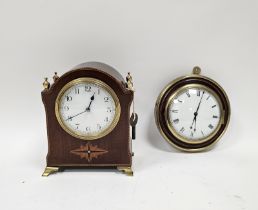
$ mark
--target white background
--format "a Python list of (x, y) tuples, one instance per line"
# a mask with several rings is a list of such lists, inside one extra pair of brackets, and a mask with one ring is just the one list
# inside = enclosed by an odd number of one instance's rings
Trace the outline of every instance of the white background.
[[(107, 210), (126, 209), (153, 210), (160, 209), (193, 210), (256, 210), (258, 206), (258, 171), (257, 167), (258, 154), (257, 99), (258, 81), (258, 2), (254, 0), (241, 1), (237, 0), (161, 0), (157, 1), (145, 0), (94, 0), (90, 1), (82, 0), (73, 1), (61, 0), (0, 0), (0, 69), (1, 73), (0, 90), (0, 167), (0, 197), (1, 209), (22, 209), (26, 210), (45, 209), (96, 209)], [(136, 89), (136, 108), (140, 118), (137, 130), (137, 139), (134, 143), (134, 177), (128, 177), (113, 170), (78, 170), (59, 173), (45, 178), (41, 177), (45, 164), (45, 157), (47, 153), (47, 140), (44, 108), (41, 99), (42, 83), (45, 76), (52, 78), (54, 70), (61, 75), (76, 65), (86, 61), (101, 61), (115, 67), (125, 76), (128, 71), (132, 72)], [(222, 85), (230, 98), (232, 109), (231, 123), (226, 133), (214, 149), (208, 152), (191, 154), (179, 152), (166, 143), (159, 134), (154, 122), (153, 111), (156, 98), (163, 87), (169, 82), (177, 77), (190, 73), (194, 65), (200, 65), (203, 74), (212, 78)]]

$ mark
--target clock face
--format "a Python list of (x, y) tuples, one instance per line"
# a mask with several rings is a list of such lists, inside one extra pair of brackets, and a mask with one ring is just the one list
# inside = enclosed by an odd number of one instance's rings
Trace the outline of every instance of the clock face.
[(108, 85), (101, 81), (93, 78), (80, 78), (70, 82), (66, 85), (64, 87), (59, 94), (56, 101), (56, 114), (59, 122), (62, 127), (66, 131), (70, 134), (78, 138), (88, 140), (92, 140), (97, 139), (106, 135), (111, 132), (116, 125), (119, 119), (120, 113), (120, 106), (119, 101), (115, 93)]
[(170, 130), (180, 139), (185, 142), (198, 143), (203, 142), (209, 139), (215, 135), (218, 130), (221, 123), (221, 103), (216, 93), (211, 90), (205, 86), (199, 85), (187, 85), (178, 90), (170, 99), (168, 103), (167, 110), (167, 119), (169, 126)]

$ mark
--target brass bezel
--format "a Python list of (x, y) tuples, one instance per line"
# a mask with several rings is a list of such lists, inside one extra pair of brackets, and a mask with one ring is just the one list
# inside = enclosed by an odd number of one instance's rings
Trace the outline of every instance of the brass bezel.
[[(76, 79), (75, 79), (67, 83), (61, 90), (58, 95), (56, 99), (55, 106), (55, 111), (56, 117), (60, 125), (67, 133), (76, 138), (78, 138), (82, 140), (96, 140), (105, 136), (109, 134), (116, 126), (120, 118), (121, 110), (121, 108), (119, 100), (116, 94), (112, 88), (108, 85), (102, 81), (94, 78), (88, 77), (84, 77)], [(115, 103), (115, 110), (116, 108), (115, 116), (112, 122), (109, 126), (109, 127), (99, 133), (95, 135), (84, 135), (79, 132), (77, 132), (66, 126), (60, 114), (60, 109), (59, 104), (60, 106), (60, 101), (64, 93), (70, 88), (75, 85), (83, 83), (87, 83), (85, 82), (95, 84), (106, 90), (112, 97)]]
[[(182, 76), (175, 79), (166, 85), (160, 93), (156, 101), (154, 112), (155, 122), (158, 129), (160, 133), (167, 142), (174, 147), (179, 150), (186, 152), (195, 152), (206, 151), (212, 148), (221, 138), (227, 129), (229, 124), (230, 120), (231, 113), (230, 102), (226, 93), (222, 87), (215, 81), (208, 77), (202, 75), (194, 74), (189, 74), (191, 75)], [(226, 105), (228, 106), (228, 120), (223, 131), (217, 139), (211, 144), (205, 147), (197, 148), (187, 148), (181, 147), (172, 142), (168, 137), (163, 131), (160, 124), (159, 113), (159, 111), (160, 103), (165, 94), (168, 90), (171, 87), (177, 83), (182, 80), (188, 79), (189, 78), (193, 78), (198, 79), (198, 78), (207, 80), (208, 81), (212, 83), (218, 87), (225, 97), (226, 101)], [(224, 117), (225, 113), (223, 110), (223, 115)], [(225, 121), (224, 118), (223, 121)]]
[[(165, 118), (167, 125), (169, 129), (175, 137), (182, 141), (186, 143), (193, 144), (199, 144), (207, 141), (216, 135), (216, 134), (220, 128), (220, 127), (224, 122), (224, 112), (222, 109), (222, 103), (218, 95), (212, 90), (206, 86), (199, 84), (189, 84), (185, 85), (176, 90), (169, 98), (165, 107)], [(172, 103), (173, 99), (182, 92), (190, 88), (203, 89), (210, 93), (211, 94), (215, 97), (219, 105), (220, 111), (220, 119), (218, 124), (216, 128), (211, 134), (204, 138), (202, 138), (199, 140), (191, 140), (191, 141), (179, 134), (174, 128), (170, 120), (169, 119), (169, 108)]]

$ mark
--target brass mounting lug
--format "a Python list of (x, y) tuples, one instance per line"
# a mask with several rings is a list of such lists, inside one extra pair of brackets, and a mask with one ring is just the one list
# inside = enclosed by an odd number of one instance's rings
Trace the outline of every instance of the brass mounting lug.
[(49, 89), (50, 87), (50, 83), (48, 82), (48, 78), (46, 78), (48, 77), (44, 78), (43, 86), (45, 90)]
[(201, 73), (201, 68), (197, 66), (196, 65), (193, 69), (192, 73), (196, 75), (200, 75)]

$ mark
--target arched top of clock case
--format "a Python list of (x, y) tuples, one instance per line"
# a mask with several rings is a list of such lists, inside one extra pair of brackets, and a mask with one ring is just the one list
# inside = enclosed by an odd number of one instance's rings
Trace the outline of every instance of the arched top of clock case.
[(64, 74), (55, 82), (51, 85), (48, 91), (42, 91), (49, 94), (53, 92), (58, 91), (66, 84), (71, 81), (78, 78), (89, 77), (95, 78), (100, 80), (104, 82), (110, 86), (116, 93), (116, 90), (120, 90), (123, 94), (132, 94), (132, 91), (126, 88), (126, 83), (123, 77), (117, 70), (110, 66), (106, 64), (99, 62), (86, 62), (76, 66), (69, 71)]
[(110, 75), (116, 79), (121, 82), (125, 82), (123, 77), (117, 70), (110, 66), (104, 63), (98, 62), (87, 62), (80, 64), (74, 67), (72, 70), (81, 69), (89, 68), (98, 69), (100, 71), (102, 71)]

